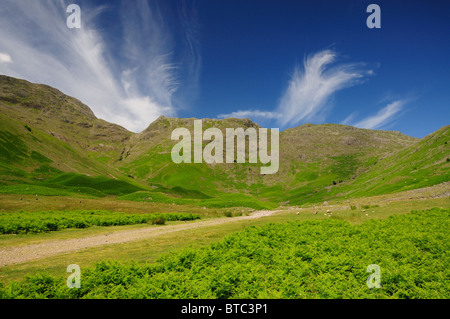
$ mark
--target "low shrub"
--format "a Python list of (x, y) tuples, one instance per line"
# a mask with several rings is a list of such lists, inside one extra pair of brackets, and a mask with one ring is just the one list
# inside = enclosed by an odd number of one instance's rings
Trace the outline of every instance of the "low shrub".
[(158, 217), (156, 218), (151, 220), (151, 224), (154, 225), (165, 225), (166, 221), (167, 220), (163, 217)]
[(158, 223), (162, 225), (167, 221), (182, 221), (199, 219), (201, 215), (186, 213), (170, 213), (164, 214), (160, 213), (144, 214), (132, 214), (117, 212), (92, 210), (94, 211), (62, 211), (32, 212), (0, 213), (0, 234), (17, 234), (36, 233), (54, 231), (69, 228), (77, 228), (81, 229), (93, 226), (100, 226), (105, 227), (112, 226), (153, 223), (153, 220), (159, 220)]

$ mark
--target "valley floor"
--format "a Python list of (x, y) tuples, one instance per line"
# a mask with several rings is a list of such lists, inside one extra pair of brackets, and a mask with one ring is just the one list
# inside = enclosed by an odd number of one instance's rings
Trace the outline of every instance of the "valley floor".
[[(68, 229), (48, 233), (21, 235), (0, 235), (0, 282), (5, 283), (22, 279), (28, 275), (44, 272), (59, 276), (67, 276), (66, 269), (69, 264), (78, 264), (82, 268), (92, 266), (100, 261), (106, 260), (152, 262), (165, 255), (189, 247), (201, 247), (220, 240), (229, 234), (240, 231), (251, 226), (277, 222), (329, 219), (345, 220), (353, 224), (360, 224), (371, 219), (384, 219), (391, 215), (408, 213), (412, 210), (421, 210), (435, 207), (450, 208), (450, 183), (447, 182), (433, 187), (379, 196), (355, 199), (344, 199), (296, 207), (284, 207), (271, 211), (258, 211), (239, 217), (218, 217), (222, 214), (206, 211), (200, 221), (174, 222), (164, 226), (137, 225), (106, 227), (93, 227), (86, 229)], [(104, 204), (92, 200), (88, 205), (95, 209), (118, 207), (120, 211), (144, 211), (152, 210), (163, 212), (165, 207), (144, 207), (145, 203), (136, 203), (106, 199)], [(41, 198), (38, 209), (44, 209), (47, 201), (49, 209), (56, 209), (58, 205), (67, 210), (67, 203), (74, 206), (79, 199), (61, 198)], [(17, 211), (18, 196), (2, 195), (0, 210)], [(203, 210), (197, 207), (183, 207), (183, 211), (198, 212)], [(24, 197), (24, 211), (33, 204), (32, 200)], [(181, 208), (169, 205), (167, 210), (174, 211)]]
[(0, 267), (16, 264), (70, 252), (106, 245), (117, 244), (148, 239), (152, 237), (159, 236), (174, 232), (178, 232), (198, 228), (210, 226), (215, 226), (228, 223), (237, 222), (270, 216), (276, 213), (289, 211), (287, 210), (277, 210), (269, 211), (268, 210), (255, 212), (248, 216), (243, 216), (231, 218), (216, 218), (198, 222), (182, 223), (182, 224), (163, 226), (151, 226), (129, 230), (118, 230), (98, 235), (72, 239), (46, 241), (38, 244), (23, 245), (5, 248), (0, 248)]

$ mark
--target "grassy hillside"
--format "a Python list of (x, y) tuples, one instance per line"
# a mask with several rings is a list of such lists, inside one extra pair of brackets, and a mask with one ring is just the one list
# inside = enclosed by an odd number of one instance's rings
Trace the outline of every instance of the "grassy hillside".
[[(291, 203), (297, 203), (308, 202), (315, 202), (338, 197), (351, 198), (383, 194), (424, 187), (439, 184), (450, 180), (450, 126), (445, 126), (434, 133), (405, 147), (401, 147), (383, 155), (373, 156), (374, 152), (367, 151), (366, 156), (357, 158), (353, 155), (343, 155), (334, 158), (337, 163), (331, 167), (330, 175), (328, 175), (328, 185), (322, 188), (318, 187), (308, 189), (308, 185), (289, 191)], [(308, 184), (314, 186), (318, 183), (320, 174), (316, 174), (314, 182)], [(331, 183), (329, 177), (333, 177)]]
[[(126, 173), (152, 184), (160, 184), (172, 187), (181, 187), (193, 190), (201, 191), (211, 196), (217, 195), (223, 192), (233, 192), (237, 191), (244, 192), (249, 183), (248, 176), (258, 179), (260, 164), (245, 164), (241, 165), (227, 164), (214, 164), (210, 165), (205, 163), (173, 164), (171, 157), (171, 149), (178, 141), (171, 141), (171, 133), (175, 128), (184, 127), (190, 130), (193, 139), (193, 124), (195, 119), (183, 119), (160, 117), (144, 131), (136, 136), (130, 143), (130, 147), (127, 151), (127, 155), (120, 163), (116, 163), (118, 168)], [(225, 137), (225, 128), (250, 127), (258, 128), (258, 125), (248, 120), (234, 119), (217, 120), (209, 119), (203, 119), (203, 130), (212, 127), (221, 129)], [(204, 146), (210, 141), (203, 141)]]
[[(62, 93), (54, 88), (4, 76), (0, 76), (0, 104), (2, 119), (2, 132), (6, 129), (13, 130), (17, 133), (34, 136), (34, 141), (49, 144), (55, 144), (54, 148), (61, 146), (66, 150), (73, 153), (83, 152), (84, 157), (91, 158), (101, 163), (118, 160), (123, 149), (123, 145), (133, 134), (122, 127), (96, 118), (92, 111), (85, 105), (79, 101)], [(41, 142), (40, 137), (46, 140)], [(78, 166), (72, 169), (80, 169)], [(66, 170), (71, 168), (65, 166)], [(4, 127), (9, 123), (8, 127)]]
[(427, 136), (415, 144), (406, 148), (400, 150), (391, 156), (383, 158), (373, 164), (370, 170), (359, 176), (351, 186), (352, 190), (348, 194), (354, 197), (357, 196), (374, 195), (394, 192), (424, 187), (442, 183), (450, 180), (450, 126), (446, 126)]
[(413, 145), (419, 140), (394, 131), (387, 131), (360, 129), (346, 125), (330, 124), (318, 125), (307, 124), (284, 131), (281, 136), (280, 147), (280, 162), (282, 161), (279, 174), (282, 178), (283, 183), (277, 183), (274, 179), (272, 187), (264, 189), (260, 192), (266, 191), (273, 196), (278, 196), (281, 188), (290, 204), (320, 201), (330, 197), (340, 185), (351, 185), (357, 180), (359, 175), (371, 169), (374, 162), (383, 157), (393, 156), (397, 150)]
[[(306, 124), (280, 133), (280, 166), (278, 174), (268, 175), (260, 175), (261, 163), (249, 164), (247, 155), (247, 163), (237, 165), (233, 164), (173, 164), (170, 153), (175, 142), (170, 139), (172, 130), (178, 127), (186, 127), (193, 133), (193, 119), (181, 119), (160, 117), (143, 132), (130, 140), (131, 147), (126, 151), (127, 156), (120, 162), (116, 163), (118, 168), (128, 174), (151, 184), (185, 188), (200, 191), (210, 196), (215, 196), (224, 192), (240, 192), (260, 199), (273, 201), (277, 203), (289, 202), (295, 204), (314, 199), (320, 199), (336, 184), (353, 182), (358, 175), (370, 169), (373, 163), (382, 157), (388, 156), (398, 150), (415, 144), (419, 140), (397, 132), (366, 130), (335, 124), (316, 125)], [(259, 126), (247, 119), (227, 119), (223, 120), (203, 119), (203, 129), (211, 127), (219, 128), (225, 137), (225, 129), (229, 127), (258, 128)], [(203, 141), (204, 146), (210, 141)]]
[[(432, 185), (449, 180), (449, 126), (445, 127), (423, 139), (417, 139), (392, 131), (367, 130), (338, 124), (303, 125), (280, 132), (280, 165), (278, 173), (271, 175), (260, 175), (260, 164), (174, 164), (171, 159), (171, 149), (176, 142), (170, 139), (174, 128), (185, 127), (193, 132), (194, 118), (184, 119), (161, 117), (138, 135), (121, 127), (97, 118), (87, 105), (50, 87), (0, 75), (0, 193), (84, 196), (118, 196), (125, 200), (188, 204), (210, 207), (246, 206), (256, 208), (268, 208), (283, 204), (299, 204), (322, 201), (336, 197), (354, 197), (369, 194), (380, 194)], [(219, 128), (225, 137), (225, 128), (260, 128), (249, 119), (203, 119), (203, 130), (212, 127)], [(204, 146), (211, 142), (203, 140)]]
[(111, 169), (107, 163), (119, 160), (125, 140), (129, 139), (132, 133), (119, 126), (96, 118), (90, 109), (79, 101), (65, 95), (56, 89), (43, 85), (34, 84), (0, 75), (0, 192), (45, 195), (53, 195), (77, 193), (102, 196), (113, 193), (120, 196), (126, 188), (128, 192), (144, 189), (121, 172)]

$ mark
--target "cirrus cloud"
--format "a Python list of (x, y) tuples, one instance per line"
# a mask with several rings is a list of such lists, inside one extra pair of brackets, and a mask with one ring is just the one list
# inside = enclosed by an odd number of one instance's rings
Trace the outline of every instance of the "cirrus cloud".
[(296, 68), (287, 88), (283, 95), (276, 111), (282, 115), (278, 121), (281, 126), (293, 125), (305, 120), (309, 121), (318, 117), (323, 119), (325, 109), (330, 97), (336, 92), (344, 88), (352, 86), (358, 83), (364, 76), (372, 74), (371, 70), (367, 71), (362, 68), (362, 64), (355, 63), (345, 64), (341, 64), (331, 67), (327, 67), (336, 61), (337, 54), (333, 51), (329, 50), (325, 50), (309, 56), (304, 61), (303, 70)]
[(218, 118), (230, 118), (228, 117), (237, 118), (246, 118), (250, 117), (254, 118), (271, 119), (277, 119), (281, 118), (281, 114), (273, 112), (268, 111), (252, 110), (240, 110), (231, 113), (225, 114), (220, 114), (219, 113)]
[[(0, 53), (0, 73), (39, 83), (45, 83), (79, 99), (90, 107), (97, 116), (111, 122), (117, 123), (134, 132), (140, 132), (160, 115), (172, 116), (176, 114), (177, 108), (174, 102), (174, 95), (180, 87), (183, 79), (179, 79), (180, 63), (174, 58), (175, 44), (172, 25), (167, 21), (157, 1), (125, 1), (110, 3), (104, 6), (93, 6), (91, 2), (80, 0), (82, 27), (78, 29), (69, 29), (66, 25), (68, 1), (63, 0), (41, 1), (26, 1), (4, 0), (0, 9), (0, 52), (5, 51), (9, 53)], [(117, 17), (105, 28), (102, 14), (108, 14), (112, 6), (119, 6)], [(186, 32), (183, 36), (189, 37), (190, 51), (199, 52), (195, 47), (194, 35)], [(187, 56), (182, 56), (183, 63), (189, 63), (191, 58)], [(190, 24), (189, 16), (182, 21), (185, 26)], [(199, 68), (199, 63), (191, 63), (189, 67), (194, 68)], [(188, 75), (185, 81), (190, 83)]]
[(390, 123), (396, 119), (396, 118), (403, 109), (406, 102), (405, 100), (398, 100), (391, 103), (379, 110), (376, 114), (369, 116), (364, 119), (357, 122), (352, 125), (359, 128), (374, 129), (378, 129), (382, 128)]
[(226, 114), (220, 114), (218, 118), (233, 117), (246, 117), (270, 119), (275, 119), (278, 125), (282, 127), (292, 126), (304, 121), (319, 120), (323, 120), (330, 107), (328, 103), (333, 94), (340, 90), (360, 83), (364, 78), (373, 74), (373, 70), (366, 70), (363, 63), (352, 63), (332, 65), (336, 62), (337, 54), (331, 50), (324, 50), (308, 56), (304, 60), (303, 69), (296, 67), (285, 91), (282, 95), (278, 106), (272, 111), (250, 110), (242, 110)]

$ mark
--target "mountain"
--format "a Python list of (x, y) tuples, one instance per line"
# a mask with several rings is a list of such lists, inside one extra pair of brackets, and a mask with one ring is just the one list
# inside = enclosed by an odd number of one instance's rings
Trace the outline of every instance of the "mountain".
[(374, 195), (429, 186), (449, 181), (450, 179), (450, 125), (448, 125), (427, 136), (410, 146), (402, 149), (396, 152), (391, 156), (386, 157), (374, 162), (370, 170), (360, 175), (356, 181), (352, 185), (353, 190), (349, 193), (354, 196), (367, 195)]
[[(90, 108), (73, 98), (66, 95), (55, 89), (45, 85), (33, 84), (26, 81), (0, 75), (0, 181), (4, 184), (34, 184), (58, 187), (62, 185), (85, 187), (91, 183), (93, 187), (84, 190), (99, 194), (103, 192), (98, 190), (99, 186), (108, 192), (113, 188), (120, 188), (125, 184), (135, 191), (142, 188), (118, 170), (113, 170), (108, 166), (108, 162), (115, 161), (123, 150), (123, 143), (130, 139), (132, 133), (121, 127), (96, 118)], [(83, 193), (83, 188), (74, 191)], [(34, 193), (35, 189), (31, 188), (29, 192)], [(112, 184), (105, 188), (105, 183)]]
[[(89, 107), (51, 87), (0, 75), (0, 192), (80, 195), (99, 196), (119, 196), (123, 199), (161, 201), (207, 205), (219, 200), (216, 205), (252, 205), (253, 200), (265, 202), (299, 204), (346, 196), (350, 197), (385, 193), (432, 185), (449, 180), (449, 153), (450, 127), (446, 126), (423, 139), (418, 139), (393, 131), (370, 130), (335, 124), (306, 124), (280, 132), (280, 165), (278, 173), (271, 175), (260, 175), (261, 163), (225, 164), (174, 164), (171, 159), (171, 149), (177, 142), (170, 139), (174, 128), (185, 127), (193, 133), (194, 118), (184, 119), (160, 117), (139, 134), (133, 133), (122, 127), (97, 118)], [(247, 119), (202, 119), (203, 130), (212, 127), (219, 128), (225, 137), (225, 128), (260, 128), (257, 124)], [(204, 146), (210, 142), (203, 140)]]

